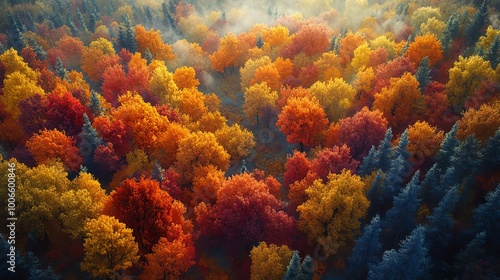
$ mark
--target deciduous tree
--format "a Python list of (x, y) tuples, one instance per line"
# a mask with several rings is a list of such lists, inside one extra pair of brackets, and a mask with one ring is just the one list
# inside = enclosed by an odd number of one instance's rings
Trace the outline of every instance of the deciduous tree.
[(278, 246), (273, 244), (267, 245), (266, 242), (262, 242), (257, 246), (253, 247), (250, 253), (250, 257), (252, 261), (250, 278), (253, 280), (268, 279), (278, 279), (282, 278), (284, 274), (292, 256), (292, 251), (286, 245)]

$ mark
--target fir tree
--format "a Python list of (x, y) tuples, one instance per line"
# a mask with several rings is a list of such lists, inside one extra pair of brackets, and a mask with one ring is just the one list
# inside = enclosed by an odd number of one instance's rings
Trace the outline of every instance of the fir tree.
[(118, 41), (121, 47), (126, 49), (132, 53), (135, 53), (137, 50), (137, 42), (135, 38), (135, 32), (134, 27), (130, 19), (128, 14), (125, 16), (125, 20), (123, 26), (120, 26), (119, 30)]
[(384, 227), (388, 228), (394, 237), (394, 240), (397, 242), (403, 237), (409, 234), (414, 228), (416, 224), (416, 217), (417, 211), (420, 205), (420, 200), (418, 196), (420, 190), (419, 185), (419, 170), (414, 175), (409, 183), (394, 197), (392, 207), (387, 213), (384, 222)]
[(151, 63), (152, 59), (153, 61), (153, 56), (150, 51), (149, 48), (146, 48), (144, 52), (144, 57), (147, 61), (148, 64)]
[(103, 113), (103, 109), (100, 102), (99, 95), (96, 91), (92, 90), (91, 91), (90, 101), (90, 105), (89, 107), (95, 117), (101, 116)]
[(391, 159), (397, 159), (400, 155), (403, 161), (404, 172), (404, 176), (405, 175), (409, 173), (411, 169), (412, 165), (410, 161), (411, 154), (409, 153), (408, 148), (407, 149), (409, 143), (408, 136), (408, 129), (406, 129), (400, 136), (400, 138), (397, 146), (392, 149), (391, 154)]
[(500, 41), (497, 34), (494, 40), (491, 44), (485, 55), (485, 60), (490, 61), (490, 63), (493, 69), (496, 69), (498, 65), (500, 62), (499, 52), (500, 46)]
[(495, 189), (495, 190), (487, 194), (485, 202), (476, 207), (473, 212), (473, 216), (474, 226), (473, 230), (476, 234), (481, 231), (486, 231), (486, 239), (487, 243), (492, 245), (493, 248), (499, 248), (500, 244), (499, 235), (500, 237), (500, 183)]
[(460, 275), (468, 263), (475, 263), (479, 258), (483, 256), (485, 252), (484, 247), (486, 240), (486, 233), (487, 232), (483, 231), (476, 234), (473, 240), (467, 244), (465, 248), (457, 254), (455, 258), (455, 262), (454, 266), (456, 273)]
[(416, 78), (419, 83), (419, 87), (422, 93), (423, 92), (424, 92), (429, 84), (431, 83), (430, 68), (429, 60), (427, 56), (422, 59), (415, 75)]
[(56, 72), (57, 76), (58, 76), (63, 79), (67, 79), (68, 77), (68, 72), (65, 67), (64, 67), (61, 59), (60, 59), (58, 55), (56, 59), (56, 64), (55, 69), (56, 67)]
[(4, 53), (7, 49), (7, 47), (3, 44), (0, 42), (0, 54)]
[(442, 45), (445, 51), (448, 51), (453, 40), (453, 39), (457, 37), (459, 30), (459, 24), (458, 17), (454, 14), (452, 14), (448, 19), (446, 26), (442, 34)]
[(28, 40), (29, 45), (31, 46), (36, 54), (38, 59), (43, 60), (45, 60), (47, 57), (47, 53), (37, 42), (33, 37), (29, 37)]
[(474, 136), (470, 135), (461, 143), (454, 149), (454, 153), (450, 160), (451, 162), (451, 166), (455, 168), (456, 175), (458, 180), (463, 180), (463, 182), (467, 187), (473, 184), (475, 180), (475, 177), (479, 170), (482, 158), (480, 151), (480, 143)]
[(102, 138), (98, 136), (97, 131), (92, 126), (88, 117), (86, 113), (84, 113), (84, 122), (81, 133), (79, 135), (81, 140), (78, 146), (81, 155), (83, 156), (85, 164), (88, 166), (92, 166), (94, 157), (94, 153), (96, 148), (103, 143)]
[(404, 56), (406, 53), (412, 41), (412, 37), (410, 34), (407, 39), (406, 43), (403, 47), (401, 51), (401, 56)]
[(403, 156), (398, 156), (395, 160), (391, 161), (391, 164), (389, 169), (386, 175), (385, 185), (389, 196), (390, 197), (400, 189), (402, 184), (404, 181), (404, 176), (407, 172), (405, 170), (404, 165), (404, 161), (402, 157)]
[(80, 28), (82, 31), (86, 31), (87, 29), (85, 21), (83, 16), (78, 7), (76, 12), (77, 16), (80, 26)]
[(387, 172), (389, 169), (391, 165), (391, 141), (393, 136), (392, 133), (392, 129), (388, 128), (386, 132), (385, 138), (382, 140), (378, 147), (377, 152), (377, 160), (378, 166), (383, 172)]
[(17, 26), (13, 26), (15, 27), (11, 28), (12, 32), (11, 36), (9, 36), (8, 41), (10, 46), (17, 50), (19, 52), (24, 48), (27, 46), (25, 39), (22, 32), (20, 30)]
[(373, 210), (377, 211), (383, 205), (384, 199), (384, 198), (389, 197), (388, 191), (386, 187), (385, 177), (383, 173), (380, 169), (377, 172), (375, 177), (373, 181), (371, 183), (369, 191), (368, 189), (367, 197), (371, 203), (369, 208), (370, 210), (369, 212), (373, 212), (371, 210)]
[(500, 169), (500, 129), (498, 129), (493, 136), (489, 138), (487, 142), (485, 147), (481, 150), (482, 158), (481, 167), (480, 169), (484, 172), (488, 172)]
[(473, 16), (472, 15), (471, 23), (466, 27), (465, 34), (467, 45), (471, 46), (474, 45), (481, 34), (481, 32), (484, 26), (487, 22), (487, 4), (486, 0), (485, 0), (481, 6)]
[(362, 164), (360, 165), (358, 169), (358, 173), (360, 176), (364, 176), (369, 174), (373, 172), (373, 171), (377, 169), (378, 165), (377, 151), (376, 151), (374, 146), (372, 146), (368, 154), (363, 160)]
[(314, 276), (315, 272), (315, 268), (314, 261), (309, 255), (306, 255), (306, 256), (302, 262), (301, 266), (302, 278), (300, 279), (305, 280), (312, 280)]
[(263, 47), (264, 43), (262, 37), (262, 36), (260, 33), (257, 38), (256, 45), (257, 47), (261, 49)]
[(151, 178), (161, 183), (164, 179), (164, 170), (161, 166), (157, 160), (155, 160), (151, 173)]
[(434, 163), (432, 167), (428, 170), (423, 181), (422, 180), (421, 187), (422, 191), (424, 194), (425, 200), (429, 202), (431, 194), (435, 190), (433, 189), (438, 188), (440, 187), (439, 182), (440, 184), (441, 170), (438, 168), (436, 163)]
[(92, 12), (91, 12), (89, 16), (89, 23), (88, 27), (89, 31), (93, 33), (94, 31), (95, 33), (95, 27), (97, 20), (98, 17), (97, 17), (96, 13)]
[(284, 278), (283, 276), (283, 280), (294, 280), (301, 279), (302, 275), (301, 276), (301, 271), (300, 258), (298, 254), (298, 251), (294, 251), (286, 272)]
[(385, 251), (381, 262), (371, 267), (368, 279), (372, 280), (381, 279), (386, 280), (391, 279), (403, 279), (407, 280), (420, 279), (425, 279), (428, 273), (430, 266), (430, 262), (425, 244), (425, 227), (416, 227), (405, 240), (401, 242), (399, 251), (393, 250)]
[(460, 181), (457, 175), (457, 173), (454, 167), (449, 167), (445, 172), (440, 178), (439, 183), (434, 186), (431, 190), (431, 200), (436, 201), (440, 201), (450, 188), (455, 185), (460, 183)]
[(431, 248), (435, 251), (443, 251), (436, 248), (441, 248), (445, 247), (449, 244), (451, 237), (452, 231), (455, 223), (452, 217), (452, 213), (455, 206), (459, 198), (457, 191), (459, 186), (457, 184), (448, 191), (444, 197), (434, 209), (433, 214), (428, 217), (430, 225), (428, 229), (427, 240), (428, 240), (429, 248)]
[(27, 27), (29, 31), (31, 31), (36, 32), (35, 23), (35, 21), (32, 16), (30, 12), (28, 11), (26, 14), (26, 16), (28, 20), (28, 22)]
[(454, 153), (455, 147), (457, 147), (459, 143), (459, 140), (457, 140), (456, 135), (458, 128), (458, 123), (455, 123), (451, 130), (446, 134), (444, 140), (441, 142), (440, 149), (436, 155), (436, 162), (438, 165), (439, 169), (444, 170), (449, 167), (451, 158)]
[(376, 215), (371, 221), (369, 225), (365, 226), (362, 236), (357, 239), (354, 247), (348, 261), (348, 267), (347, 278), (352, 279), (366, 279), (368, 267), (379, 261), (379, 255), (383, 245), (379, 241), (381, 228), (381, 224), (379, 215)]

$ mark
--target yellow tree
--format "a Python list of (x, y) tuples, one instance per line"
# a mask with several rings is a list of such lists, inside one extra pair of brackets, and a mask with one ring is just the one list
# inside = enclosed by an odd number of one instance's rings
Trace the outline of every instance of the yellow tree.
[(367, 66), (370, 60), (371, 54), (371, 50), (367, 43), (365, 43), (356, 48), (354, 52), (354, 56), (351, 62), (351, 65), (354, 70), (357, 71), (361, 70)]
[(70, 234), (74, 238), (83, 238), (85, 233), (83, 226), (89, 219), (97, 218), (101, 215), (106, 197), (105, 191), (101, 187), (99, 182), (89, 173), (80, 173), (71, 183), (71, 189), (61, 195), (59, 205), (60, 203), (60, 211), (59, 218), (64, 226), (64, 230)]
[(441, 143), (444, 138), (444, 135), (442, 131), (437, 132), (437, 128), (432, 126), (428, 123), (424, 121), (418, 121), (414, 124), (408, 128), (408, 138), (409, 142), (408, 147), (408, 151), (411, 153), (413, 161), (417, 162), (426, 157), (432, 157), (436, 154), (439, 149)]
[(477, 110), (472, 108), (466, 111), (463, 116), (458, 125), (457, 137), (461, 139), (465, 139), (468, 135), (473, 135), (485, 145), (488, 139), (494, 135), (496, 131), (500, 128), (500, 101), (494, 101), (487, 104), (480, 105), (482, 106)]
[(18, 105), (21, 100), (37, 95), (41, 95), (45, 94), (43, 89), (37, 85), (36, 80), (37, 79), (33, 80), (24, 74), (18, 71), (12, 73), (7, 75), (4, 81), (3, 92), (0, 96), (0, 100), (5, 106), (5, 110), (10, 113), (13, 117), (17, 117), (20, 113)]
[(267, 56), (263, 56), (257, 59), (250, 59), (246, 61), (244, 65), (240, 70), (241, 82), (240, 84), (242, 89), (244, 89), (248, 87), (253, 84), (251, 82), (254, 77), (257, 70), (260, 67), (272, 64), (272, 63), (271, 59)]
[(250, 280), (264, 280), (268, 279), (270, 280), (283, 278), (291, 259), (292, 255), (292, 251), (286, 245), (278, 246), (274, 244), (267, 245), (267, 242), (260, 242), (258, 246), (253, 247), (250, 253), (250, 257), (252, 262)]
[(422, 111), (423, 99), (419, 89), (419, 84), (415, 77), (410, 73), (406, 73), (400, 78), (391, 78), (389, 87), (383, 88), (380, 93), (375, 94), (375, 100), (373, 105), (373, 109), (377, 109), (381, 111), (391, 127), (395, 127), (406, 124), (410, 120), (415, 117), (418, 113)]
[(43, 239), (45, 235), (48, 223), (54, 224), (58, 217), (60, 197), (64, 192), (68, 191), (70, 182), (67, 178), (67, 173), (61, 164), (56, 163), (51, 165), (39, 165), (34, 168), (27, 170), (19, 179), (20, 184), (17, 187), (16, 196), (17, 200), (16, 211), (18, 214), (20, 230), (24, 233), (35, 232), (38, 237)]
[(183, 96), (182, 97), (179, 104), (179, 112), (189, 117), (189, 120), (195, 122), (199, 121), (202, 117), (202, 116), (208, 112), (208, 108), (205, 105), (204, 101), (205, 101), (203, 93), (202, 93), (196, 88), (190, 87), (192, 88), (187, 88), (180, 91), (179, 95)]
[(3, 52), (0, 56), (0, 62), (4, 64), (5, 70), (5, 74), (6, 76), (15, 72), (19, 72), (29, 79), (35, 81), (37, 80), (38, 74), (32, 69), (28, 65), (18, 53), (15, 49), (11, 48)]
[(150, 90), (159, 100), (161, 104), (167, 104), (175, 107), (181, 99), (181, 96), (179, 95), (178, 88), (173, 78), (173, 74), (167, 70), (166, 65), (161, 65), (153, 70), (152, 75), (150, 81)]
[(224, 176), (224, 172), (220, 170), (216, 167), (212, 165), (208, 165), (206, 166), (200, 167), (195, 170), (193, 182), (193, 195), (191, 201), (191, 205), (194, 207), (203, 202), (207, 204), (212, 204), (216, 203), (217, 192), (223, 185), (226, 180)]
[(313, 63), (318, 68), (319, 76), (319, 80), (326, 82), (331, 79), (340, 78), (342, 77), (341, 68), (342, 70), (341, 64), (341, 60), (339, 56), (332, 51), (328, 52), (324, 52), (320, 58)]
[(278, 99), (278, 95), (276, 91), (272, 91), (270, 87), (265, 83), (260, 83), (251, 86), (246, 89), (244, 93), (245, 102), (243, 105), (243, 109), (246, 116), (253, 124), (255, 119), (257, 126), (259, 123), (259, 116), (264, 108), (276, 108), (276, 100)]
[(124, 223), (119, 222), (116, 218), (104, 215), (101, 215), (99, 218), (88, 221), (85, 225), (85, 232), (86, 236), (84, 244), (85, 257), (81, 264), (81, 269), (85, 271), (91, 272), (93, 277), (107, 277), (111, 279), (118, 277), (119, 271), (129, 268), (138, 261), (138, 246), (132, 234), (132, 230), (126, 227)]
[(267, 65), (263, 65), (256, 69), (255, 74), (250, 83), (251, 85), (264, 82), (265, 83), (274, 91), (278, 91), (280, 89), (281, 85), (281, 78), (278, 70), (274, 64), (269, 64)]
[(298, 226), (300, 230), (306, 233), (310, 242), (316, 242), (322, 247), (324, 254), (328, 256), (337, 253), (339, 249), (346, 245), (347, 243), (352, 242), (360, 227), (360, 218), (364, 217), (369, 204), (363, 190), (364, 184), (359, 176), (351, 174), (349, 170), (343, 170), (341, 174), (329, 174), (327, 183), (323, 184), (321, 180), (316, 180), (306, 191), (308, 198), (306, 202), (297, 207), (300, 217)]
[(337, 78), (324, 82), (318, 81), (311, 86), (309, 90), (312, 95), (316, 97), (319, 102), (323, 107), (330, 122), (335, 122), (344, 117), (347, 110), (351, 107), (356, 95), (356, 91), (353, 86), (344, 81), (342, 78)]
[(451, 105), (457, 106), (461, 107), (466, 100), (477, 90), (479, 89), (482, 83), (495, 81), (495, 72), (491, 67), (489, 61), (485, 61), (482, 57), (476, 55), (465, 58), (460, 55), (458, 61), (455, 62), (453, 67), (449, 69), (449, 80), (446, 85), (446, 89), (449, 101)]
[(231, 158), (231, 160), (238, 160), (248, 155), (250, 151), (255, 145), (254, 136), (251, 131), (250, 131), (245, 128), (241, 128), (238, 124), (234, 124), (230, 126), (225, 125), (220, 129), (215, 132), (215, 136), (222, 147), (227, 151)]
[(186, 182), (191, 182), (193, 178), (193, 174), (196, 169), (203, 166), (212, 165), (223, 171), (226, 171), (229, 165), (229, 160), (230, 156), (218, 142), (214, 134), (209, 132), (195, 132), (180, 141), (175, 164), (176, 171), (180, 174), (183, 181)]

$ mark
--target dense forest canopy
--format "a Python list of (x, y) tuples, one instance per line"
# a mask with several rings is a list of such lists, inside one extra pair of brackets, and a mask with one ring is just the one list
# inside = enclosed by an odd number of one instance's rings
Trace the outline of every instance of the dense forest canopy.
[(130, 0), (0, 0), (0, 168), (2, 209), (0, 217), (9, 226), (1, 228), (1, 279), (78, 279), (82, 278), (199, 279), (488, 279), (499, 277), (500, 187), (500, 3), (492, 0), (418, 1), (396, 0), (260, 0), (256, 1)]

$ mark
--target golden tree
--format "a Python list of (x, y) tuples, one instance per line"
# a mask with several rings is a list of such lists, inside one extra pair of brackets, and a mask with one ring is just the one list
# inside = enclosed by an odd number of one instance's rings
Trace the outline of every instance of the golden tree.
[(118, 272), (128, 268), (138, 261), (138, 246), (132, 235), (132, 230), (127, 228), (124, 223), (119, 222), (116, 218), (104, 215), (101, 215), (99, 218), (88, 221), (85, 225), (85, 232), (86, 236), (84, 244), (85, 257), (81, 264), (82, 270), (91, 272), (94, 277), (100, 277), (105, 276), (110, 278), (114, 278), (118, 276)]
[(267, 107), (271, 108), (275, 108), (275, 104), (277, 99), (278, 99), (278, 95), (276, 91), (272, 91), (270, 87), (265, 83), (261, 83), (250, 86), (246, 89), (244, 93), (245, 102), (243, 105), (243, 109), (246, 116), (253, 124), (255, 119), (256, 124), (259, 125), (259, 116), (262, 110)]
[(269, 245), (265, 242), (260, 242), (258, 246), (253, 247), (250, 253), (250, 257), (252, 261), (250, 280), (263, 280), (267, 279), (271, 280), (276, 279), (281, 279), (284, 275), (286, 271), (292, 255), (292, 251), (286, 245), (278, 246), (274, 244)]
[(316, 242), (321, 245), (325, 255), (332, 255), (338, 252), (338, 250), (353, 240), (360, 227), (360, 218), (364, 217), (367, 209), (370, 204), (364, 193), (364, 184), (359, 176), (351, 174), (349, 170), (345, 170), (340, 174), (329, 174), (327, 183), (323, 184), (321, 180), (316, 180), (306, 191), (308, 198), (306, 202), (296, 208), (300, 214), (299, 225), (299, 229), (306, 233), (310, 242)]

